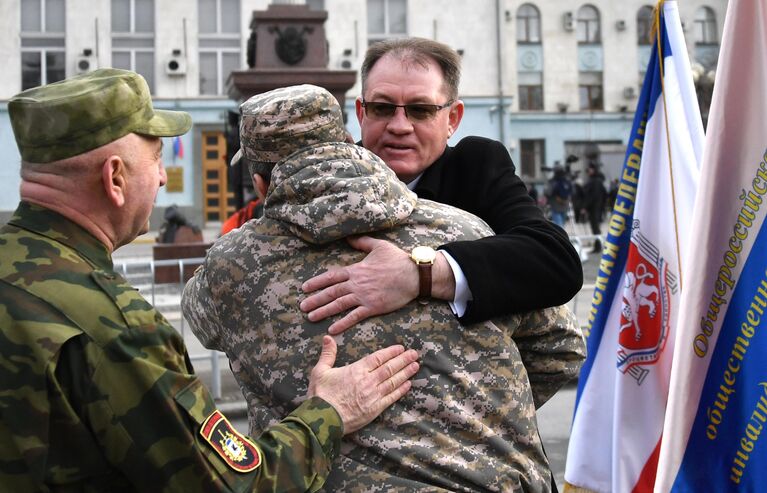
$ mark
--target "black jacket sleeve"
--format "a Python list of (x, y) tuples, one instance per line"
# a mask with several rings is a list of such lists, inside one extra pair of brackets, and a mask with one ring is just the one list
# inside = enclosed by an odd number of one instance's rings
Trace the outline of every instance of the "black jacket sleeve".
[(582, 286), (583, 277), (580, 259), (564, 230), (547, 220), (527, 192), (526, 186), (515, 173), (514, 165), (505, 147), (500, 142), (478, 137), (466, 137), (453, 148), (447, 147), (445, 153), (424, 173), (415, 190), (420, 197), (452, 205), (477, 215), (489, 224), (497, 235), (478, 240), (449, 243), (442, 246), (460, 265), (467, 279), (473, 298), (460, 322), (467, 324), (487, 320), (494, 317), (564, 304), (574, 297)]

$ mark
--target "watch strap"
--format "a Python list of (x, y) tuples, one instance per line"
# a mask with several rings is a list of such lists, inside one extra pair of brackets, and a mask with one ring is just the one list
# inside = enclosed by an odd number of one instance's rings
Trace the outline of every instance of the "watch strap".
[(432, 267), (433, 263), (429, 262), (430, 263), (418, 263), (417, 265), (419, 273), (419, 292), (418, 299), (421, 301), (425, 301), (431, 297), (432, 285)]

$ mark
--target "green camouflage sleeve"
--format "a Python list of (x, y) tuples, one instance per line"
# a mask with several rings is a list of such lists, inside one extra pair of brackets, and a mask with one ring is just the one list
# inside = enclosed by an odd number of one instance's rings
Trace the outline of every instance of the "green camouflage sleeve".
[(340, 451), (340, 446), (343, 429), (340, 417), (330, 404), (318, 397), (312, 397), (301, 405), (279, 424), (271, 426), (255, 442), (264, 454), (264, 469), (257, 481), (255, 491), (262, 492), (273, 492), (294, 490), (317, 491), (322, 487), (330, 472), (331, 464)]
[[(0, 423), (0, 484), (9, 487), (9, 491), (43, 491), (43, 484), (66, 486), (78, 491), (183, 491), (187, 492), (252, 491), (316, 491), (322, 486), (339, 451), (342, 427), (340, 418), (331, 405), (317, 397), (305, 401), (280, 423), (269, 428), (255, 440), (242, 437), (216, 409), (212, 397), (199, 379), (187, 371), (184, 353), (177, 352), (177, 339), (161, 326), (152, 337), (144, 337), (133, 331), (129, 338), (153, 343), (134, 348), (138, 358), (127, 358), (117, 346), (102, 350), (87, 337), (75, 335), (64, 319), (56, 327), (67, 342), (61, 349), (55, 371), (32, 379), (27, 372), (25, 391), (16, 393), (12, 383), (0, 395), (4, 406)], [(29, 327), (32, 321), (9, 320), (6, 315), (16, 316), (30, 305), (24, 296), (10, 297), (18, 292), (6, 288), (0, 300), (20, 302), (21, 309), (0, 303), (0, 320), (9, 331), (19, 331)], [(208, 439), (202, 432), (213, 416), (220, 417), (218, 426), (209, 428), (214, 439)], [(31, 316), (37, 320), (45, 309), (43, 304)], [(51, 323), (56, 312), (51, 312), (46, 320)], [(19, 357), (16, 367), (28, 361)]]
[[(110, 354), (93, 354), (85, 359), (96, 362), (92, 386), (84, 400), (88, 403), (86, 411), (95, 434), (102, 443), (107, 459), (135, 481), (140, 490), (155, 491), (159, 484), (172, 491), (315, 491), (322, 485), (329, 472), (332, 460), (338, 453), (342, 431), (341, 419), (331, 405), (318, 398), (309, 399), (282, 421), (254, 440), (240, 435), (216, 408), (212, 396), (197, 377), (187, 371), (186, 354), (179, 337), (170, 327), (159, 325), (152, 331), (144, 331), (126, 335), (138, 357), (122, 363), (107, 360), (123, 352), (118, 350)], [(85, 352), (98, 353), (91, 343)]]
[(585, 341), (574, 314), (564, 305), (521, 314), (520, 323), (513, 335), (529, 377), (536, 409), (543, 405), (549, 399), (565, 384), (576, 377), (586, 355)]
[[(342, 431), (341, 419), (331, 405), (317, 397), (307, 400), (285, 419), (254, 440), (240, 435), (217, 409), (212, 397), (193, 370), (182, 338), (160, 313), (116, 272), (94, 268), (62, 244), (31, 233), (12, 230), (0, 238), (5, 244), (0, 261), (0, 356), (4, 388), (0, 394), (0, 482), (16, 491), (45, 491), (49, 489), (73, 491), (183, 491), (187, 492), (314, 491), (321, 487), (339, 450)], [(91, 252), (108, 268), (104, 247)], [(41, 261), (40, 252), (64, 252)]]

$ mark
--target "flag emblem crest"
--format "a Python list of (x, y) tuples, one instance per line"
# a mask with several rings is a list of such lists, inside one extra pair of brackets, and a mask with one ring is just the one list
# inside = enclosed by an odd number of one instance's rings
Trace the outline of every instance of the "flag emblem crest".
[(648, 366), (655, 365), (662, 353), (669, 335), (670, 321), (671, 295), (677, 291), (676, 275), (670, 271), (668, 263), (661, 256), (658, 248), (639, 231), (639, 221), (636, 221), (632, 234), (626, 266), (626, 271), (623, 289), (618, 346), (618, 357), (617, 368), (623, 373), (635, 378), (639, 386), (649, 372)]

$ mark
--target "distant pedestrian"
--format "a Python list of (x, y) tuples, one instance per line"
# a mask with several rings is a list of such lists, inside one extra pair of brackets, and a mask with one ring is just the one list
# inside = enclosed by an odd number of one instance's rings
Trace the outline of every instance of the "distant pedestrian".
[(567, 216), (570, 208), (573, 191), (573, 185), (564, 168), (560, 166), (554, 166), (554, 176), (549, 181), (546, 188), (546, 197), (550, 208), (551, 216), (551, 220), (560, 227), (564, 228), (567, 220)]
[(537, 206), (538, 204), (539, 206), (539, 196), (538, 191), (534, 183), (527, 183), (526, 185), (528, 189), (528, 195), (533, 199)]
[(607, 210), (609, 214), (612, 210), (616, 201), (619, 185), (619, 180), (616, 178), (611, 181), (610, 187), (608, 193), (608, 199)]
[[(587, 169), (587, 179), (584, 188), (584, 199), (582, 209), (588, 217), (591, 229), (593, 235), (601, 235), (600, 225), (603, 217), (607, 195), (607, 191), (604, 185), (605, 176), (598, 170), (597, 164), (591, 162)], [(597, 238), (594, 243), (593, 253), (600, 253), (602, 248), (601, 241)]]

